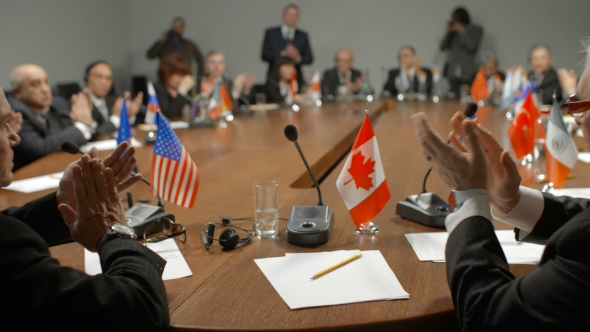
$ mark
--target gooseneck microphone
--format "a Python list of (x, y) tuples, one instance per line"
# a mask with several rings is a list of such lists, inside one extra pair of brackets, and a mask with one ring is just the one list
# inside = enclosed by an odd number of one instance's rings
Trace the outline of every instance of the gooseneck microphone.
[[(429, 226), (434, 227), (445, 228), (444, 222), (446, 217), (451, 211), (450, 205), (434, 193), (427, 192), (426, 187), (427, 180), (432, 171), (431, 167), (427, 172), (423, 181), (422, 192), (417, 195), (410, 195), (403, 201), (399, 201), (396, 207), (396, 214), (403, 218)], [(473, 118), (478, 108), (477, 104), (470, 102), (464, 111), (465, 118)]]
[[(69, 141), (64, 141), (61, 145), (61, 150), (67, 153), (72, 154), (79, 154), (84, 155), (85, 153), (81, 151), (79, 146), (73, 142)], [(147, 179), (142, 176), (140, 180), (149, 186), (151, 186), (151, 183)], [(157, 194), (156, 196), (158, 201), (157, 205), (161, 207), (163, 207), (163, 203), (161, 199)], [(134, 176), (138, 174), (137, 172), (133, 171), (132, 171), (130, 176)], [(102, 159), (98, 158), (101, 161), (102, 163)]]
[(300, 155), (315, 186), (317, 190), (319, 199), (318, 206), (323, 206), (321, 191), (313, 173), (297, 141), (298, 137), (298, 133), (297, 129), (294, 125), (288, 124), (284, 129), (284, 133), (288, 140), (293, 141)]

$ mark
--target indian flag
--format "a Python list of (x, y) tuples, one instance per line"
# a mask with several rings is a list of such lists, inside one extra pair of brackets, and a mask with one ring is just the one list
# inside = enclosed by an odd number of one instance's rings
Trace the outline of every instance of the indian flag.
[(554, 187), (558, 189), (562, 187), (569, 173), (577, 161), (577, 150), (573, 140), (567, 131), (563, 118), (556, 100), (554, 99), (550, 113), (547, 127), (546, 146), (546, 167), (548, 180), (553, 183)]

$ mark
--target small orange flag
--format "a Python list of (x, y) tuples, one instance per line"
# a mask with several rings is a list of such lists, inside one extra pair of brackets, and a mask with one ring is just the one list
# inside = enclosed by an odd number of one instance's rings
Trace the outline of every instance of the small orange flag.
[(534, 149), (534, 127), (530, 121), (530, 115), (525, 111), (519, 113), (513, 121), (508, 130), (508, 136), (510, 140), (511, 144), (518, 160), (530, 153), (533, 153)]
[(472, 97), (472, 99), (476, 102), (489, 98), (490, 94), (483, 70), (480, 69), (477, 74), (474, 80), (470, 89), (470, 93)]

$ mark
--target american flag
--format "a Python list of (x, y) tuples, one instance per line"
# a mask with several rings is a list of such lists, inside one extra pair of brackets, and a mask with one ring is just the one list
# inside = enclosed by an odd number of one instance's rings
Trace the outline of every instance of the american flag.
[(163, 199), (178, 205), (189, 208), (193, 208), (197, 193), (200, 179), (200, 175), (196, 165), (182, 144), (161, 113), (157, 112), (156, 117), (158, 129), (152, 160), (151, 173), (151, 183), (152, 193), (159, 196)]

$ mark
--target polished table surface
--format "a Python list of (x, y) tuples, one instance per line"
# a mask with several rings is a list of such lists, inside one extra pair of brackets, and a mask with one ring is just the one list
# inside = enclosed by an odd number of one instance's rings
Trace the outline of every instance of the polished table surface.
[[(201, 181), (195, 206), (191, 211), (169, 203), (165, 205), (187, 229), (187, 243), (178, 245), (193, 273), (191, 277), (165, 281), (169, 302), (172, 328), (198, 330), (380, 330), (395, 328), (406, 330), (458, 330), (445, 271), (447, 265), (419, 261), (405, 237), (405, 233), (439, 231), (399, 218), (395, 213), (396, 203), (411, 194), (419, 193), (428, 164), (416, 140), (410, 120), (410, 115), (421, 111), (427, 113), (435, 129), (446, 136), (450, 129), (449, 120), (454, 112), (463, 110), (466, 105), (453, 101), (431, 102), (376, 100), (371, 104), (370, 111), (380, 149), (383, 166), (392, 197), (383, 210), (373, 221), (381, 227), (381, 233), (373, 236), (355, 234), (350, 216), (336, 188), (335, 183), (365, 115), (363, 102), (355, 101), (324, 104), (320, 107), (304, 105), (299, 113), (286, 109), (237, 116), (227, 127), (179, 129), (175, 131), (201, 171)], [(306, 309), (290, 310), (254, 262), (256, 258), (281, 256), (288, 252), (311, 252), (339, 250), (343, 249), (380, 250), (405, 290), (411, 295), (409, 300), (381, 301)], [(218, 220), (220, 214), (236, 218), (253, 216), (253, 182), (271, 180), (280, 182), (280, 216), (286, 218), (293, 205), (315, 205), (318, 198), (295, 147), (284, 137), (283, 127), (291, 123), (298, 127), (300, 144), (321, 185), (324, 202), (336, 213), (335, 226), (328, 243), (314, 248), (303, 248), (286, 243), (285, 222), (281, 222), (279, 233), (274, 239), (253, 239), (250, 243), (231, 251), (224, 251), (215, 243), (209, 251), (205, 251), (199, 231), (204, 223)], [(55, 153), (21, 169), (14, 174), (16, 180), (62, 171), (68, 163), (79, 158), (65, 153)], [(506, 133), (509, 123), (499, 110), (485, 106), (478, 110), (479, 121), (491, 130), (505, 148), (510, 148)], [(84, 270), (83, 249), (76, 242), (51, 248), (51, 252), (62, 264)], [(51, 191), (23, 194), (2, 190), (0, 194), (0, 207), (20, 205)], [(590, 186), (590, 166), (578, 162), (572, 173), (577, 174), (577, 179), (567, 181), (565, 187)], [(152, 146), (137, 149), (138, 169), (148, 177)], [(448, 189), (434, 173), (428, 181), (428, 190), (447, 198)], [(520, 168), (524, 185), (539, 188), (533, 181), (531, 166)], [(518, 277), (535, 270), (535, 266), (511, 265), (510, 269)], [(146, 186), (139, 184), (133, 188), (134, 198), (152, 198)], [(507, 225), (494, 221), (496, 229), (511, 229)], [(580, 147), (584, 144), (577, 138), (576, 142)], [(103, 158), (109, 152), (100, 152)]]

